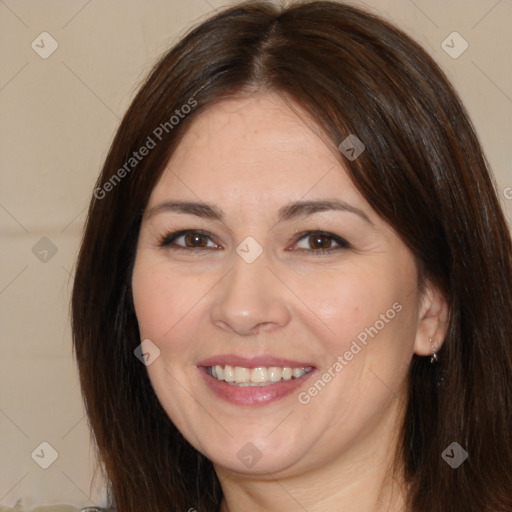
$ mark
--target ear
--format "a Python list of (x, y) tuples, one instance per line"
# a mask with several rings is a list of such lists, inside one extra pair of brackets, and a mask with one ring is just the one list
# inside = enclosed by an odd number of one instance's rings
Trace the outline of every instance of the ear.
[(431, 355), (441, 347), (445, 339), (449, 323), (449, 309), (446, 298), (439, 288), (431, 283), (427, 282), (422, 293), (418, 310), (418, 317), (416, 335), (414, 349), (415, 354), (423, 356)]

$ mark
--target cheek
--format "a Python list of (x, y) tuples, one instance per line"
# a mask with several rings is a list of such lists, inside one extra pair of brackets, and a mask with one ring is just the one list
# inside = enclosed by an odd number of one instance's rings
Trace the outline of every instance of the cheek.
[(146, 369), (153, 388), (160, 402), (175, 425), (182, 431), (193, 431), (182, 412), (187, 409), (190, 397), (179, 383), (187, 381), (190, 367), (183, 363), (188, 360), (195, 349), (190, 342), (191, 318), (194, 323), (194, 316), (200, 308), (195, 307), (205, 292), (198, 280), (184, 277), (165, 262), (154, 261), (154, 256), (142, 251), (136, 260), (132, 277), (132, 289), (134, 306), (139, 326), (141, 340), (150, 339), (160, 349), (160, 357), (156, 358)]
[(351, 360), (349, 373), (354, 377), (365, 367), (389, 366), (384, 373), (391, 375), (408, 364), (412, 353), (416, 324), (416, 268), (412, 259), (402, 260), (397, 264), (390, 258), (378, 264), (354, 266), (348, 269), (320, 277), (311, 286), (311, 279), (304, 278), (298, 285), (297, 293), (306, 305), (310, 305), (316, 317), (310, 325), (322, 342), (325, 358), (321, 361), (329, 367), (339, 355), (347, 354), (347, 359)]
[(132, 281), (132, 286), (134, 306), (139, 326), (141, 337), (157, 340), (163, 340), (168, 334), (194, 307), (204, 294), (203, 290), (204, 286), (200, 284), (199, 280), (180, 277), (179, 272), (175, 272), (165, 264), (147, 265), (143, 255), (135, 263)]
[(322, 276), (317, 276), (313, 285), (310, 277), (306, 277), (297, 283), (297, 294), (305, 305), (310, 307), (313, 312), (329, 330), (325, 329), (338, 341), (352, 339), (359, 333), (379, 320), (381, 314), (385, 314), (389, 310), (389, 316), (396, 316), (392, 306), (398, 299), (400, 288), (400, 284), (386, 277), (390, 273), (380, 271), (376, 265), (374, 269), (362, 268), (352, 268), (348, 271), (343, 271)]

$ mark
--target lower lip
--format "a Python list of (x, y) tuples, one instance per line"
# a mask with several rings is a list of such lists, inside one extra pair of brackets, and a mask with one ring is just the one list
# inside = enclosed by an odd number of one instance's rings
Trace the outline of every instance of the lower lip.
[(205, 367), (199, 367), (200, 370), (206, 383), (213, 393), (224, 400), (237, 405), (261, 405), (271, 403), (287, 396), (298, 390), (315, 371), (314, 367), (311, 371), (299, 378), (287, 381), (283, 381), (263, 386), (240, 386), (227, 383), (227, 382), (218, 380), (208, 374)]

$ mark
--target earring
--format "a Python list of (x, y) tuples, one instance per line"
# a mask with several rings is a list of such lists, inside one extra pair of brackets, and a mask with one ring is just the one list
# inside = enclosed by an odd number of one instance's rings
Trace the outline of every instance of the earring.
[[(433, 364), (437, 363), (438, 362), (438, 358), (437, 353), (439, 349), (438, 345), (437, 344), (433, 346), (433, 351), (430, 359), (430, 363)], [(432, 338), (429, 338), (429, 343), (433, 344), (432, 343)]]

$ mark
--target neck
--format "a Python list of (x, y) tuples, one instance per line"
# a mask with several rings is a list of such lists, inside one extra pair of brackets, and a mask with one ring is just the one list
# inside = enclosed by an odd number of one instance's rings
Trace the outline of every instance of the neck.
[(395, 433), (399, 431), (396, 411), (362, 439), (353, 442), (353, 447), (345, 451), (343, 455), (321, 464), (312, 464), (310, 468), (302, 471), (294, 471), (290, 468), (281, 473), (258, 475), (243, 475), (216, 466), (216, 470), (223, 490), (223, 496), (220, 512), (280, 512), (284, 510), (294, 512), (332, 512), (332, 510), (360, 512), (405, 512), (405, 489), (401, 472), (395, 470), (394, 464), (398, 438)]

